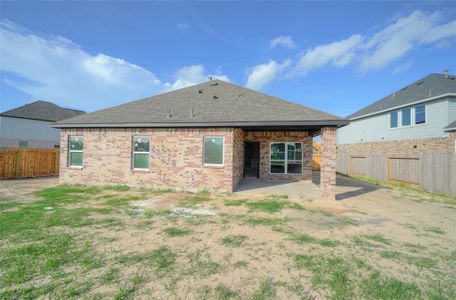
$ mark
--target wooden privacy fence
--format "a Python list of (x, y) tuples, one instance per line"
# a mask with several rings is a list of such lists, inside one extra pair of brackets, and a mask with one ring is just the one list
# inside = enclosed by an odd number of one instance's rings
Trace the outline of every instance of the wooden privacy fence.
[(339, 151), (337, 159), (337, 172), (348, 175), (362, 176), (386, 182), (402, 182), (415, 185), (427, 191), (456, 196), (456, 154), (396, 154), (392, 155), (384, 154), (352, 155), (344, 151)]
[(59, 175), (59, 149), (49, 149), (27, 148), (11, 148), (13, 149), (0, 150), (0, 179), (29, 177), (48, 176)]

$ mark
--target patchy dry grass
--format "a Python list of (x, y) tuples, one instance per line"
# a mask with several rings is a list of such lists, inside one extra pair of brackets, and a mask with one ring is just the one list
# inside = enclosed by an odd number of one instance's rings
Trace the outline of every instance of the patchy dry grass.
[(248, 238), (247, 236), (241, 235), (229, 235), (231, 236), (224, 237), (221, 241), (222, 244), (228, 247), (239, 247), (243, 245), (244, 243)]
[[(339, 212), (307, 207), (305, 202), (279, 195), (262, 198), (243, 199), (231, 194), (214, 194), (205, 191), (193, 194), (164, 190), (133, 189), (123, 185), (104, 187), (60, 186), (39, 191), (32, 200), (19, 202), (8, 199), (0, 199), (0, 299), (63, 298), (92, 298), (130, 299), (134, 298), (261, 299), (293, 298), (306, 299), (456, 299), (456, 280), (453, 273), (456, 268), (456, 240), (454, 234), (456, 211), (441, 205), (437, 208), (450, 216), (434, 222), (412, 217), (405, 220), (389, 215), (374, 216), (371, 211), (358, 207)], [(215, 212), (207, 215), (178, 214), (176, 207)]]
[(191, 232), (190, 231), (186, 229), (182, 229), (177, 227), (169, 227), (164, 229), (163, 228), (163, 232), (170, 237), (175, 237), (187, 235)]

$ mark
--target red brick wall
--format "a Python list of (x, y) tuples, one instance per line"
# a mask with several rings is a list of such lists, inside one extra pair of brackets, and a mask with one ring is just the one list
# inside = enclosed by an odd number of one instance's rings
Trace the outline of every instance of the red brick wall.
[[(260, 142), (260, 179), (275, 179), (304, 180), (312, 180), (312, 137), (305, 131), (290, 131), (286, 132), (272, 131), (249, 131), (245, 133), (245, 141), (256, 141)], [(270, 142), (303, 142), (303, 174), (270, 174)]]
[(340, 144), (338, 147), (340, 151), (346, 151), (353, 155), (379, 154), (380, 153), (394, 154), (403, 153), (413, 153), (417, 154), (422, 153), (455, 153), (454, 145), (454, 141), (456, 137), (456, 133), (450, 133), (449, 137), (430, 138), (412, 139), (389, 141), (369, 142), (349, 144)]
[(337, 158), (336, 139), (336, 127), (325, 127), (321, 129), (321, 159), (320, 180), (321, 196), (326, 198), (335, 199), (336, 172), (336, 162)]
[[(96, 184), (125, 184), (135, 186), (162, 187), (171, 187), (188, 190), (211, 189), (231, 192), (243, 180), (244, 148), (244, 141), (260, 141), (260, 179), (271, 179), (311, 180), (312, 176), (311, 164), (312, 148), (312, 137), (306, 132), (261, 132), (246, 132), (237, 128), (205, 129), (183, 129), (62, 129), (61, 134), (61, 151), (60, 182), (65, 183)], [(303, 175), (281, 174), (269, 174), (270, 145), (272, 141), (303, 142)], [(219, 135), (225, 137), (225, 163), (223, 167), (204, 166), (202, 162), (203, 144), (203, 137), (209, 135)], [(150, 171), (131, 170), (131, 142), (134, 135), (150, 136)], [(84, 139), (84, 165), (82, 169), (68, 167), (67, 157), (68, 135), (82, 135)]]
[[(233, 135), (234, 129), (230, 128), (202, 129), (189, 129), (184, 128), (180, 129), (61, 129), (61, 152), (60, 179), (61, 183), (100, 184), (125, 184), (135, 186), (162, 187), (172, 187), (180, 189), (193, 190), (208, 188), (231, 192), (236, 181), (233, 177)], [(203, 144), (203, 138), (207, 135), (225, 136), (225, 161), (223, 167), (214, 167), (204, 166), (202, 162)], [(131, 167), (131, 143), (133, 135), (141, 135), (150, 136), (151, 141), (150, 148), (150, 171), (134, 171)], [(82, 135), (84, 139), (84, 165), (82, 169), (69, 168), (67, 162), (68, 135)]]
[(244, 131), (235, 127), (233, 135), (233, 186), (234, 188), (241, 182), (243, 178), (244, 156)]

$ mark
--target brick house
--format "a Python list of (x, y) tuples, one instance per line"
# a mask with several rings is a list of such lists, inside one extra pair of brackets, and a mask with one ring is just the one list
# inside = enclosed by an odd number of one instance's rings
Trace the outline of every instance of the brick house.
[(323, 197), (334, 198), (336, 151), (336, 128), (348, 124), (345, 119), (219, 80), (212, 80), (204, 83), (57, 122), (53, 126), (61, 129), (61, 149), (60, 182), (65, 183), (102, 184), (125, 184), (137, 186), (170, 187), (188, 190), (208, 189), (232, 192), (241, 183), (244, 177), (256, 177), (260, 180), (283, 179), (298, 181), (312, 179), (312, 137), (321, 133), (321, 193)]

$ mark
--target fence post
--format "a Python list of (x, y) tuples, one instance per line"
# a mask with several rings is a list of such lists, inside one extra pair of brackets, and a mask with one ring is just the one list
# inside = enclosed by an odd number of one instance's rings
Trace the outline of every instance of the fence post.
[(19, 165), (20, 157), (20, 153), (19, 149), (16, 153), (16, 157), (15, 172), (15, 178), (18, 178), (19, 174)]

